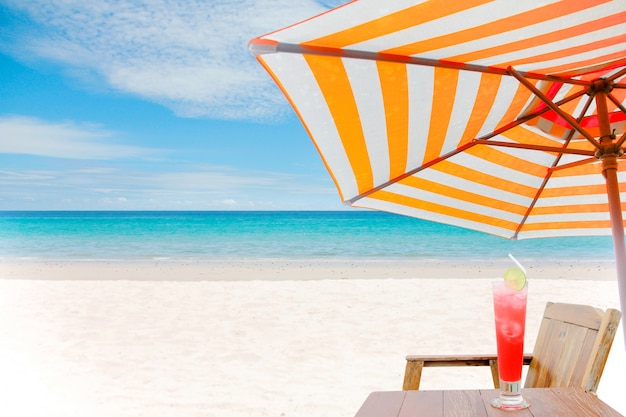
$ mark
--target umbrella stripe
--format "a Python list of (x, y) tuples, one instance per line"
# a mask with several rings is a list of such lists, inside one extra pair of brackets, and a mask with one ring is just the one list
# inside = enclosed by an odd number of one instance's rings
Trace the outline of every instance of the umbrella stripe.
[(524, 231), (524, 233), (517, 236), (517, 239), (522, 240), (536, 238), (543, 238), (560, 237), (571, 236), (569, 237), (578, 236), (595, 236), (610, 235), (611, 233), (610, 229), (594, 228), (590, 228), (588, 229), (558, 229), (530, 231)]
[[(515, 167), (520, 171), (536, 177), (543, 178), (547, 175), (547, 166), (536, 163), (532, 163), (530, 159), (521, 157), (519, 153), (515, 153), (512, 149), (505, 150), (497, 149), (493, 147), (485, 146), (476, 146), (466, 150), (465, 153), (485, 160), (503, 167)], [(547, 155), (547, 153), (542, 153), (531, 151), (526, 152), (535, 157)], [(552, 156), (548, 159), (554, 159)]]
[[(539, 224), (560, 223), (565, 224), (569, 223), (570, 228), (572, 224), (579, 223), (586, 224), (592, 222), (601, 222), (610, 221), (610, 217), (608, 213), (604, 212), (602, 213), (596, 212), (586, 213), (563, 213), (559, 215), (535, 215), (531, 216), (527, 219), (525, 224), (531, 225), (534, 224)], [(597, 226), (590, 226), (595, 228)]]
[[(570, 126), (566, 127), (551, 121), (542, 117), (540, 117), (527, 123), (530, 125), (535, 126), (542, 131), (554, 137), (557, 137), (562, 139), (566, 139), (570, 133), (572, 129)], [(574, 135), (575, 138), (580, 138), (581, 134), (576, 132)]]
[[(369, 15), (378, 11), (366, 4), (361, 5), (356, 1), (355, 8), (363, 9), (363, 23), (350, 27), (355, 21), (343, 19), (341, 13), (329, 13), (319, 17), (326, 25), (319, 24), (318, 28), (330, 29), (330, 34), (314, 37), (310, 40), (299, 43), (302, 45), (315, 46), (322, 45), (326, 48), (354, 47), (369, 39), (375, 39), (398, 34), (406, 29), (421, 25), (450, 13), (451, 25), (441, 24), (447, 31), (451, 27), (458, 27), (462, 25), (469, 25), (476, 20), (468, 19), (464, 13), (480, 13), (482, 1), (468, 2), (427, 1), (368, 22)], [(515, 39), (537, 37), (538, 26), (542, 36), (549, 36), (541, 44), (553, 43), (553, 38), (569, 39), (570, 32), (562, 32), (560, 28), (570, 24), (573, 16), (578, 20), (583, 16), (587, 20), (595, 15), (605, 14), (613, 10), (615, 6), (604, 0), (579, 0), (575, 2), (560, 2), (533, 9), (532, 3), (522, 5), (505, 2), (488, 4), (489, 10), (489, 19), (496, 20), (488, 24), (481, 24), (447, 35), (451, 38), (443, 44), (456, 48), (474, 39), (483, 39), (509, 33), (516, 28), (530, 28), (526, 32), (516, 34)], [(281, 32), (285, 42), (291, 39), (301, 39), (302, 34), (315, 32), (305, 25), (296, 25)], [(595, 19), (596, 27), (610, 27), (612, 22), (624, 22), (617, 13), (613, 18)], [(512, 51), (519, 51), (519, 45), (509, 43), (505, 45)], [(442, 45), (422, 48), (426, 51), (440, 50)], [(455, 57), (464, 56), (457, 53), (440, 58), (448, 60)], [(397, 51), (393, 48), (378, 50), (382, 52)], [(267, 39), (276, 38), (276, 32), (265, 37)], [(537, 22), (548, 22), (545, 29)], [(465, 34), (466, 30), (471, 30), (470, 37)], [(578, 33), (589, 33), (589, 30), (582, 30)], [(435, 36), (425, 40), (440, 38)], [(607, 10), (602, 7), (606, 2)], [(462, 44), (458, 39), (465, 39)], [(408, 56), (416, 53), (407, 52)]]
[[(579, 196), (587, 194), (596, 195), (601, 195), (606, 196), (606, 185), (602, 184), (597, 185), (579, 186), (566, 187), (554, 188), (545, 188), (542, 194), (542, 198), (548, 198), (568, 196)], [(624, 187), (620, 187), (620, 190)]]
[[(373, 208), (441, 222), (503, 236), (511, 236), (515, 229), (511, 227), (517, 222), (499, 220), (491, 216), (476, 213), (472, 216), (467, 216), (467, 210), (461, 210), (457, 207), (450, 207), (421, 199), (398, 195), (388, 192), (380, 192), (359, 202), (358, 207)], [(610, 222), (603, 213), (603, 218), (593, 220), (585, 219), (584, 217), (570, 218), (566, 221), (546, 221), (530, 222), (523, 227), (519, 239), (528, 238), (576, 235), (603, 235), (610, 234)]]
[[(581, 45), (576, 45), (566, 48), (556, 50), (545, 53), (514, 60), (501, 64), (502, 65), (511, 66), (519, 68), (527, 64), (535, 64), (539, 62), (546, 62), (556, 60), (562, 60), (571, 65), (572, 57), (580, 55), (589, 55), (594, 56), (594, 61), (600, 51), (605, 47), (617, 54), (617, 57), (620, 57), (619, 53), (623, 53), (623, 49), (622, 45), (626, 40), (626, 34), (623, 35), (616, 36), (609, 38), (605, 38), (592, 42)], [(626, 25), (620, 25), (625, 29)]]
[[(533, 196), (526, 195), (508, 187), (499, 182), (495, 183), (484, 183), (484, 181), (477, 181), (473, 178), (466, 178), (458, 176), (454, 174), (437, 170), (425, 170), (415, 177), (454, 188), (462, 190), (470, 190), (474, 193), (481, 196), (479, 199), (486, 198), (513, 204), (527, 206), (532, 202)], [(510, 182), (511, 187), (514, 187), (517, 182)], [(407, 179), (401, 180), (406, 181)]]
[(591, 229), (606, 229), (611, 227), (610, 220), (606, 220), (592, 221), (594, 220), (586, 221), (573, 221), (569, 220), (565, 222), (547, 222), (529, 223), (525, 223), (520, 232), (551, 230), (558, 230)]
[(432, 169), (439, 172), (443, 172), (450, 175), (465, 178), (474, 183), (479, 184), (497, 189), (506, 191), (530, 198), (534, 197), (535, 193), (535, 187), (521, 184), (517, 182), (507, 180), (506, 177), (501, 177), (497, 175), (493, 175), (482, 171), (469, 168), (465, 166), (456, 164), (450, 161), (442, 161), (433, 167)]
[(550, 198), (546, 198), (540, 199), (534, 207), (548, 207), (560, 205), (565, 206), (570, 206), (590, 204), (602, 204), (607, 203), (608, 199), (606, 195), (588, 195), (582, 196), (578, 195), (562, 196)]
[[(508, 77), (500, 77), (497, 81), (497, 89), (494, 93), (490, 88), (495, 88), (496, 80), (489, 77), (483, 77), (481, 80), (481, 86), (479, 94), (486, 93), (493, 97), (492, 103), (490, 98), (483, 98), (477, 94), (477, 101), (484, 102), (489, 101), (491, 106), (489, 110), (485, 109), (486, 114), (482, 125), (478, 132), (474, 134), (474, 138), (482, 137), (486, 134), (490, 134), (495, 130), (516, 117), (524, 106), (529, 97), (528, 92), (520, 89), (519, 84), (514, 80)], [(523, 92), (525, 96), (522, 101), (520, 95)], [(511, 119), (505, 119), (507, 115), (511, 115)]]
[(516, 169), (516, 167), (510, 167), (502, 166), (481, 158), (478, 158), (468, 153), (463, 153), (458, 155), (453, 159), (446, 161), (439, 166), (431, 167), (434, 172), (445, 172), (452, 176), (462, 176), (469, 179), (473, 182), (488, 185), (494, 188), (505, 190), (511, 190), (516, 189), (515, 193), (529, 197), (534, 196), (534, 191), (540, 186), (543, 181), (543, 177), (538, 177)]
[[(297, 24), (291, 25), (281, 30), (272, 32), (256, 39), (269, 40), (276, 40), (280, 39), (280, 42), (305, 44), (313, 39), (328, 39), (329, 34), (339, 33), (348, 29), (352, 26), (357, 26), (380, 17), (380, 11), (376, 8), (372, 8), (371, 2), (353, 1), (350, 3), (342, 6), (331, 12), (327, 11)], [(400, 11), (415, 4), (415, 0), (396, 0), (385, 5), (386, 13), (391, 14)], [(315, 24), (309, 25), (302, 23), (307, 23), (315, 19)], [(357, 10), (356, 18), (353, 10)], [(371, 31), (376, 30), (372, 27), (369, 27)]]
[(517, 226), (516, 222), (506, 221), (502, 219), (484, 215), (474, 212), (444, 205), (403, 195), (397, 194), (387, 191), (379, 191), (368, 196), (369, 199), (376, 199), (430, 212), (445, 216), (449, 216), (468, 221), (487, 224), (508, 230), (515, 230)]
[(458, 75), (458, 71), (442, 68), (435, 68), (435, 75), (433, 96), (433, 107), (431, 115), (429, 134), (429, 138), (425, 151), (423, 163), (427, 163), (438, 158), (442, 154), (442, 150), (448, 127), (450, 123), (450, 117), (453, 111), (455, 99)]
[[(532, 211), (530, 218), (542, 215), (556, 215), (578, 213), (602, 213), (606, 215), (607, 211), (607, 203), (602, 204), (587, 204), (565, 205), (560, 205), (539, 207), (535, 207)], [(622, 204), (622, 208), (626, 210), (626, 204)]]
[[(591, 75), (595, 77), (603, 77), (612, 75), (618, 69), (622, 69), (626, 63), (626, 59), (619, 59), (619, 58), (612, 61), (600, 61), (597, 59), (588, 61), (589, 65), (585, 66), (577, 65), (578, 68), (572, 70), (564, 71), (557, 73), (552, 71), (552, 74), (556, 74), (560, 77), (563, 77), (571, 79), (580, 79), (580, 77), (587, 75)], [(619, 54), (615, 55), (619, 57)]]
[(485, 122), (489, 117), (494, 107), (502, 78), (502, 76), (486, 73), (481, 75), (480, 84), (478, 88), (477, 96), (486, 98), (482, 100), (475, 100), (470, 117), (466, 124), (461, 140), (456, 146), (461, 146), (466, 143), (477, 137)]
[(456, 209), (465, 212), (472, 212), (490, 218), (498, 218), (508, 222), (519, 223), (523, 217), (523, 214), (518, 214), (504, 210), (498, 206), (490, 206), (483, 204), (482, 200), (476, 201), (468, 201), (451, 196), (435, 193), (429, 190), (424, 190), (410, 187), (406, 187), (402, 184), (395, 184), (384, 191), (397, 195), (402, 195), (417, 201), (428, 201), (438, 205)]
[(481, 4), (487, 3), (492, 0), (470, 0), (458, 1), (439, 0), (435, 1), (426, 1), (405, 9), (394, 12), (379, 18), (366, 21), (364, 23), (355, 25), (347, 29), (308, 41), (302, 42), (303, 46), (322, 45), (333, 48), (342, 48), (369, 40), (373, 38), (385, 36), (390, 33), (424, 23), (430, 20), (444, 17), (450, 14), (458, 13)]
[[(533, 99), (534, 97), (528, 89), (522, 85), (516, 82), (514, 82), (516, 89), (515, 95), (511, 100), (503, 116), (497, 125), (493, 130), (498, 130), (517, 118), (517, 116), (521, 116), (522, 111), (527, 107), (529, 100)], [(510, 82), (513, 80), (506, 80)]]
[[(416, 27), (406, 28), (386, 37), (382, 40), (388, 45), (384, 50), (378, 39), (350, 46), (358, 48), (365, 48), (371, 50), (381, 50), (388, 54), (406, 56), (422, 55), (427, 57), (433, 55), (433, 51), (440, 51), (440, 56), (446, 60), (449, 55), (449, 50), (459, 48), (463, 50), (470, 50), (476, 48), (475, 44), (483, 42), (484, 34), (489, 32), (489, 24), (496, 18), (508, 18), (511, 14), (527, 12), (529, 8), (527, 4), (522, 2), (513, 3), (504, 1), (495, 1), (485, 5), (479, 5), (454, 16), (450, 15), (443, 20), (430, 19), (428, 23)], [(449, 33), (451, 29), (456, 31), (453, 36)], [(414, 40), (408, 44), (407, 40)]]
[(517, 52), (541, 45), (547, 45), (557, 41), (566, 40), (573, 37), (578, 36), (582, 33), (588, 33), (613, 26), (622, 23), (626, 20), (626, 12), (624, 12), (591, 21), (584, 21), (580, 24), (558, 30), (552, 32), (523, 38), (519, 40), (502, 44), (449, 57), (447, 59), (458, 62), (478, 62), (484, 59), (509, 53), (513, 51)]
[[(612, 125), (617, 122), (622, 122), (626, 119), (626, 115), (619, 110), (615, 111), (618, 107), (611, 101), (609, 106), (607, 102), (607, 106), (608, 112), (607, 117)], [(590, 129), (599, 127), (599, 123), (598, 119), (592, 116), (585, 116), (581, 121), (581, 125), (586, 128)], [(552, 114), (547, 114), (542, 117), (548, 118), (550, 115), (550, 120), (564, 125), (563, 119)], [(594, 109), (594, 114), (597, 114), (597, 109)]]
[[(561, 156), (557, 165), (553, 167), (549, 168), (551, 174), (551, 178), (557, 178), (553, 175), (562, 171), (567, 171), (575, 168), (579, 166), (592, 165), (596, 165), (598, 161), (595, 157), (589, 157), (585, 158), (578, 156), (565, 154)], [(568, 171), (565, 176), (571, 176)]]
[[(549, 167), (556, 163), (559, 157), (556, 152), (542, 150), (520, 149), (506, 147), (490, 146), (480, 147), (487, 156), (487, 152), (495, 154), (497, 152), (508, 156), (497, 159), (500, 164), (511, 163), (515, 165), (508, 166), (509, 169), (513, 168), (516, 171), (520, 171), (533, 176), (542, 180), (550, 175), (550, 171)], [(573, 155), (578, 158), (580, 155)], [(495, 158), (495, 155), (490, 158)]]
[(407, 161), (407, 170), (421, 165), (424, 159), (425, 148), (424, 145), (427, 141), (429, 136), (430, 121), (432, 117), (432, 106), (423, 104), (424, 99), (429, 99), (433, 96), (435, 87), (434, 80), (435, 73), (433, 67), (415, 66), (407, 66), (407, 72), (410, 89), (409, 96), (409, 139)]
[(601, 163), (595, 159), (596, 162), (582, 165), (578, 165), (562, 170), (552, 170), (552, 179), (554, 183), (558, 184), (561, 178), (572, 178), (579, 185), (580, 185), (579, 181), (581, 176), (594, 176), (590, 182), (596, 183), (604, 183), (603, 179), (599, 176), (602, 171)]
[(591, 72), (615, 65), (616, 61), (618, 64), (623, 57), (623, 46), (615, 48), (605, 48), (593, 50), (589, 52), (572, 55), (566, 58), (545, 59), (541, 61), (529, 62), (522, 64), (511, 63), (518, 71), (528, 71), (531, 67), (544, 73), (565, 76), (572, 76), (579, 73)]
[[(359, 173), (356, 177), (359, 193), (362, 193), (373, 187), (373, 179), (371, 167), (358, 112), (350, 84), (344, 66), (340, 64), (341, 58), (313, 55), (305, 55), (304, 57), (317, 81), (321, 91), (324, 96), (347, 155), (353, 172)], [(323, 76), (319, 74), (327, 74)]]
[(510, 229), (504, 228), (497, 226), (482, 224), (478, 222), (470, 221), (444, 215), (436, 212), (423, 210), (416, 208), (400, 205), (393, 202), (389, 202), (384, 200), (366, 198), (359, 201), (359, 205), (355, 204), (354, 207), (359, 207), (380, 210), (420, 218), (475, 230), (500, 236), (511, 237), (514, 231)]
[[(539, 132), (529, 129), (523, 126), (518, 126), (507, 132), (502, 133), (502, 137), (507, 139), (514, 143), (526, 144), (539, 146), (560, 148), (564, 145), (563, 141), (555, 140), (544, 135)], [(581, 148), (584, 149), (588, 149), (591, 145)]]
[[(400, 47), (387, 49), (383, 52), (395, 54), (412, 56), (417, 55), (427, 56), (426, 52), (441, 49), (459, 44), (461, 40), (467, 42), (492, 36), (535, 25), (542, 22), (560, 18), (587, 8), (606, 2), (608, 0), (578, 0), (574, 2), (559, 2), (536, 8), (529, 7), (517, 14), (511, 2), (502, 2), (500, 10), (491, 5), (489, 20), (484, 24), (470, 27), (466, 29), (453, 32), (447, 27), (448, 32), (444, 35), (404, 45)], [(504, 17), (500, 19), (494, 19), (494, 13), (501, 12)]]
[[(602, 170), (602, 164), (598, 159), (597, 162), (592, 164), (582, 165), (574, 167), (573, 168), (561, 171), (553, 171), (553, 177), (556, 178), (563, 177), (584, 175), (601, 174)], [(618, 160), (618, 164), (620, 173), (626, 168), (626, 160)], [(603, 179), (599, 177), (595, 177), (599, 179), (597, 179), (596, 183), (604, 183)]]
[[(479, 128), (482, 126), (489, 113), (494, 97), (484, 100), (477, 99), (481, 94), (481, 89), (485, 89), (486, 85), (486, 80), (478, 72), (458, 71), (455, 99), (453, 110), (449, 117), (449, 122), (442, 151), (447, 152), (463, 147), (474, 138), (465, 136), (472, 133), (474, 129), (468, 131), (472, 122)], [(472, 96), (471, 102), (467, 103), (464, 100)], [(502, 78), (496, 76), (496, 80)], [(492, 89), (487, 92), (493, 92)]]
[[(573, 62), (591, 58), (597, 59), (597, 57), (615, 52), (621, 51), (619, 36), (613, 34), (623, 32), (626, 25), (621, 21), (620, 23), (605, 29), (587, 32), (578, 32), (584, 33), (586, 37), (580, 37), (580, 43), (573, 43), (571, 38), (565, 38), (552, 42), (537, 39), (537, 43), (530, 47), (522, 50), (510, 49), (502, 53), (471, 62), (478, 65), (484, 65), (488, 62), (497, 67), (505, 68), (511, 66), (521, 70), (531, 63), (535, 69), (548, 67), (562, 65), (572, 66)], [(607, 42), (604, 38), (617, 36), (612, 42)]]
[(406, 66), (401, 64), (386, 62), (377, 62), (382, 94), (385, 110), (390, 166), (389, 178), (394, 178), (401, 175), (406, 171), (407, 165), (408, 135), (409, 118), (408, 109), (408, 81), (407, 77)]
[(552, 197), (560, 195), (580, 195), (581, 193), (600, 194), (606, 193), (606, 188), (603, 177), (599, 174), (590, 174), (586, 175), (574, 175), (553, 177), (544, 191), (546, 197)]
[(526, 207), (522, 205), (512, 203), (508, 201), (504, 201), (481, 194), (467, 191), (444, 184), (432, 181), (422, 178), (412, 177), (408, 177), (398, 183), (418, 189), (426, 190), (430, 192), (446, 196), (454, 199), (498, 209), (520, 215), (524, 215), (526, 211)]
[[(604, 202), (598, 203), (591, 203), (583, 204), (580, 200), (582, 199), (576, 199), (575, 203), (581, 203), (579, 204), (546, 206), (540, 207), (536, 206), (529, 217), (554, 215), (555, 216), (559, 216), (567, 214), (575, 214), (588, 215), (592, 213), (601, 213), (605, 219), (609, 219), (606, 194), (599, 199)], [(622, 210), (626, 210), (626, 203), (621, 203)], [(561, 199), (556, 201), (562, 201)]]
[[(375, 61), (362, 61), (351, 59), (343, 59), (342, 61), (350, 81), (359, 113), (359, 117), (361, 122), (368, 154), (376, 156), (374, 159), (370, 158), (374, 184), (382, 184), (389, 180), (390, 167), (389, 148), (387, 141), (379, 139), (388, 137), (385, 107), (382, 95), (380, 78)], [(341, 168), (351, 173), (351, 168), (347, 166)], [(361, 91), (368, 91), (368, 94), (355, 94)], [(357, 190), (349, 196), (358, 194)]]
[[(598, 170), (596, 172), (584, 173), (579, 175), (559, 176), (554, 176), (551, 181), (551, 187), (557, 188), (560, 187), (569, 187), (580, 186), (595, 185), (602, 186), (606, 184), (601, 173), (602, 168), (601, 164), (597, 163), (592, 165)], [(619, 182), (623, 182), (626, 181), (626, 173), (621, 171), (617, 173)]]
[[(612, 68), (626, 64), (626, 58), (623, 58), (623, 50), (599, 56), (591, 57), (581, 57), (581, 59), (577, 61), (571, 61), (549, 67), (542, 68), (542, 71), (552, 74), (558, 74), (562, 76), (572, 76), (601, 70), (605, 68)], [(530, 64), (526, 67), (531, 68)]]

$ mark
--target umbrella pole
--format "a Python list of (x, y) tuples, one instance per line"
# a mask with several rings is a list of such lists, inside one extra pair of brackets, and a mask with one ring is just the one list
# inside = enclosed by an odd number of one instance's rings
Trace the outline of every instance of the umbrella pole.
[[(603, 159), (604, 174), (606, 181), (609, 206), (612, 228), (612, 232), (615, 256), (616, 264), (617, 277), (621, 311), (626, 312), (626, 247), (624, 237), (623, 216), (621, 206), (619, 187), (617, 176), (617, 158), (615, 156)], [(624, 334), (625, 348), (626, 346), (626, 326), (622, 325)], [(613, 159), (615, 163), (610, 163), (609, 159)], [(614, 165), (614, 168), (609, 166)]]
[[(597, 106), (597, 110), (601, 135), (600, 139), (602, 166), (607, 188), (607, 192), (616, 264), (617, 277), (621, 311), (626, 313), (626, 249), (623, 220), (618, 177), (617, 175), (618, 167), (617, 159), (620, 149), (615, 149), (614, 138), (611, 131), (606, 102), (606, 93), (603, 91), (598, 91), (595, 97)], [(622, 325), (624, 336), (624, 342), (626, 348), (626, 326)]]

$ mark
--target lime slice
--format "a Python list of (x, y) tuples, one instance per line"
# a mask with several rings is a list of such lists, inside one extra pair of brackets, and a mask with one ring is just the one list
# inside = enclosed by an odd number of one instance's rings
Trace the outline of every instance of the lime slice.
[(504, 274), (504, 280), (506, 285), (512, 289), (517, 290), (517, 291), (521, 290), (525, 287), (526, 283), (526, 274), (521, 269), (516, 267), (513, 267), (506, 270)]

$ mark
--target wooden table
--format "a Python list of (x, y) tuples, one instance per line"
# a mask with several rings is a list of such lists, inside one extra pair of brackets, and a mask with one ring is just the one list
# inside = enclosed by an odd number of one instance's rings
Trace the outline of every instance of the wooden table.
[(593, 394), (585, 391), (581, 388), (530, 388), (523, 390), (523, 394), (531, 403), (529, 408), (518, 411), (505, 411), (494, 408), (490, 404), (491, 399), (498, 395), (498, 390), (461, 390), (439, 391), (402, 391), (374, 392), (369, 395), (355, 417), (491, 417), (617, 417), (624, 417)]

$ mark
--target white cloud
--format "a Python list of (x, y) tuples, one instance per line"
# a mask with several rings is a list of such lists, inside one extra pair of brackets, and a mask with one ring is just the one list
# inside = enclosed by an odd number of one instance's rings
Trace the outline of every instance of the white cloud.
[(29, 181), (49, 180), (54, 178), (54, 176), (48, 174), (44, 174), (31, 172), (22, 172), (14, 171), (0, 170), (0, 184), (11, 182), (18, 182), (23, 183)]
[(143, 97), (167, 106), (182, 116), (233, 119), (251, 118), (255, 119), (272, 118), (288, 109), (287, 102), (266, 73), (247, 50), (247, 40), (307, 18), (346, 1), (280, 0), (186, 0), (103, 0), (95, 1), (63, 0), (4, 0), (15, 9), (25, 14), (40, 27), (35, 29), (14, 28), (11, 35), (15, 42), (9, 52), (24, 59), (40, 59), (70, 66), (74, 75), (77, 70), (102, 77), (114, 89)]
[[(131, 168), (83, 168), (8, 170), (0, 171), (0, 210), (21, 210), (37, 208), (44, 204), (47, 209), (82, 210), (114, 209), (133, 210), (221, 209), (225, 210), (270, 209), (338, 209), (338, 199), (331, 184), (319, 184), (317, 180), (307, 177), (294, 177), (281, 173), (244, 171), (224, 166), (206, 167), (204, 171), (174, 171), (157, 173)], [(87, 166), (90, 161), (83, 161)]]
[(24, 154), (60, 158), (91, 159), (107, 159), (145, 156), (153, 151), (142, 148), (110, 143), (114, 133), (95, 125), (78, 125), (72, 122), (58, 123), (48, 123), (35, 118), (20, 116), (0, 117), (0, 153), (13, 154)]

